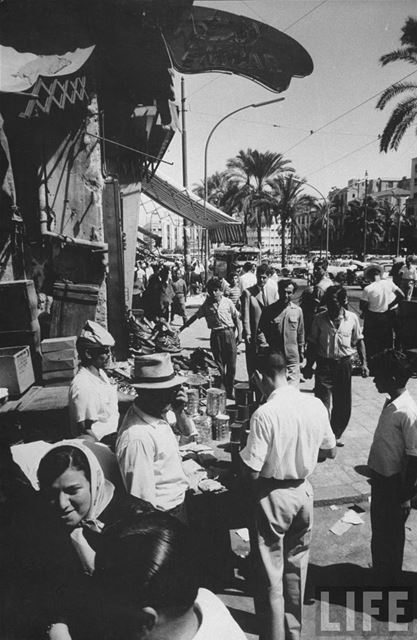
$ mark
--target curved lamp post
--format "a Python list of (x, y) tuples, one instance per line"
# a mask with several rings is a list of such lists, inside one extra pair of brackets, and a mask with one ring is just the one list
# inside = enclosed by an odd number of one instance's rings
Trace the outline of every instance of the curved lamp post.
[[(267, 105), (279, 102), (284, 100), (284, 97), (280, 97), (272, 100), (256, 103), (249, 104), (239, 108), (227, 114), (218, 121), (211, 130), (208, 136), (205, 144), (204, 159), (204, 217), (206, 217), (207, 197), (207, 170), (208, 148), (209, 143), (214, 132), (220, 124), (233, 115), (248, 108), (258, 108)], [(209, 247), (208, 229), (206, 227), (205, 234), (205, 256), (206, 278), (208, 277)]]
[(307, 186), (311, 188), (317, 192), (323, 200), (326, 206), (326, 254), (325, 252), (326, 259), (328, 258), (329, 248), (329, 214), (330, 210), (329, 203), (327, 199), (319, 189), (313, 185), (307, 182), (302, 180), (298, 180), (292, 177), (294, 181)]

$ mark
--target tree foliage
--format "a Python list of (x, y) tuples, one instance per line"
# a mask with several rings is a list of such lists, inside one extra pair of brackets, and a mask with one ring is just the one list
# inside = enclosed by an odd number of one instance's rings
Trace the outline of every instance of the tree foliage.
[[(397, 82), (388, 87), (382, 94), (377, 103), (376, 108), (383, 110), (393, 99), (409, 93), (404, 99), (398, 102), (391, 114), (380, 138), (380, 150), (386, 152), (390, 149), (397, 150), (402, 139), (407, 130), (414, 124), (417, 119), (417, 84), (412, 82)], [(403, 34), (401, 38), (402, 47), (383, 56), (379, 59), (383, 66), (392, 62), (399, 61), (405, 61), (413, 65), (417, 65), (417, 20), (413, 18), (409, 17), (402, 29)]]

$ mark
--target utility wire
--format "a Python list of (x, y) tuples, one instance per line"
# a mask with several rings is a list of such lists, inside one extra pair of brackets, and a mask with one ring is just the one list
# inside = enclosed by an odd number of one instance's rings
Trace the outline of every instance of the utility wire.
[(340, 161), (345, 159), (354, 154), (362, 150), (380, 140), (380, 136), (371, 141), (359, 147), (348, 153), (320, 168), (315, 170), (311, 172), (309, 172), (309, 176), (313, 175), (327, 168)]
[[(352, 107), (338, 116), (319, 127), (318, 129), (310, 131), (310, 134), (304, 137), (292, 146), (283, 152), (284, 155), (292, 150), (300, 144), (311, 137), (312, 135), (321, 131), (328, 126), (339, 120), (363, 105), (370, 101), (374, 99), (386, 90), (386, 87), (375, 94), (353, 107)], [(390, 84), (397, 84), (403, 81), (416, 73), (417, 71), (413, 71), (402, 78)]]
[(321, 2), (306, 13), (299, 18), (284, 29), (281, 31), (286, 32), (306, 17), (315, 11), (320, 7), (327, 2), (329, 1), (327, 0), (322, 0), (322, 2)]

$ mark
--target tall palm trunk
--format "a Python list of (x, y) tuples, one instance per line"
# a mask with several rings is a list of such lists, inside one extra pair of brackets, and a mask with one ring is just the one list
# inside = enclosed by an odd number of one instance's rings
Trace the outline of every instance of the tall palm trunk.
[(285, 216), (281, 215), (281, 267), (285, 267), (286, 257), (286, 223), (287, 221)]

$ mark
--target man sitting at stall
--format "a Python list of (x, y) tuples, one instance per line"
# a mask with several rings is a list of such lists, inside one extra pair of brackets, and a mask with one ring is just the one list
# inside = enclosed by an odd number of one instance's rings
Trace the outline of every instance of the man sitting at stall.
[(129, 493), (150, 503), (159, 509), (186, 521), (184, 502), (188, 482), (182, 467), (178, 442), (173, 430), (173, 426), (178, 431), (180, 444), (185, 444), (195, 439), (197, 433), (192, 419), (185, 414), (184, 409), (187, 398), (182, 386), (183, 377), (175, 375), (170, 355), (165, 352), (135, 357), (135, 372), (132, 384), (138, 391), (138, 395), (125, 417), (121, 426), (116, 443), (116, 455), (125, 485)]
[(99, 440), (117, 431), (119, 416), (117, 386), (111, 383), (104, 370), (108, 363), (112, 348), (115, 342), (110, 333), (97, 323), (88, 320), (77, 341), (77, 348), (81, 364), (78, 372), (71, 383), (69, 391), (69, 406), (72, 436), (89, 435)]
[[(223, 295), (221, 281), (217, 278), (212, 278), (207, 284), (208, 297), (193, 316), (188, 319), (180, 330), (181, 331), (191, 325), (195, 320), (205, 317), (209, 329), (211, 329), (210, 344), (214, 359), (222, 377), (222, 383), (229, 398), (233, 398), (233, 387), (236, 368), (237, 346), (241, 341), (241, 326), (238, 313), (235, 306), (231, 300)], [(237, 329), (237, 340), (234, 334)]]

